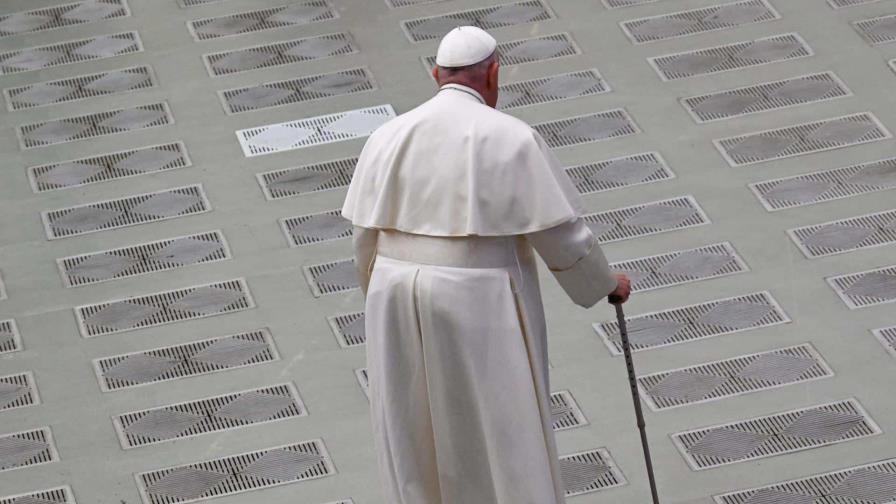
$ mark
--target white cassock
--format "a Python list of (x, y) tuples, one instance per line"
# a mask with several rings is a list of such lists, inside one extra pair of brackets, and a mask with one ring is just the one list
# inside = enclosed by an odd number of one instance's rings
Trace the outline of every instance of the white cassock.
[(573, 302), (588, 308), (614, 290), (617, 283), (597, 242), (581, 217), (583, 209), (579, 195), (540, 135), (524, 122), (486, 106), (479, 93), (467, 87), (448, 83), (432, 99), (375, 130), (362, 151), (341, 215), (353, 222), (356, 260), (366, 296), (366, 346), (373, 434), (386, 504), (564, 504), (565, 499), (551, 419), (546, 327), (533, 248), (540, 255)]

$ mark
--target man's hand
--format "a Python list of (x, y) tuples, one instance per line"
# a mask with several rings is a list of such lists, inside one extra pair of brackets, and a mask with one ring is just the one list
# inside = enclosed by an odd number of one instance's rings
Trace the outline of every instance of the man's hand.
[(612, 304), (621, 304), (627, 301), (631, 292), (631, 287), (629, 278), (624, 273), (617, 273), (616, 276), (618, 282), (615, 290), (608, 295), (608, 301)]

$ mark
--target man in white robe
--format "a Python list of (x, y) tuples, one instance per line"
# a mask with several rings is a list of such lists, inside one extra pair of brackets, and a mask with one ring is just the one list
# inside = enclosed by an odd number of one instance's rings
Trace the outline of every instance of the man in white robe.
[(356, 262), (366, 300), (367, 364), (374, 440), (386, 504), (563, 504), (565, 500), (551, 418), (545, 319), (533, 247), (573, 301), (586, 308), (611, 294), (624, 303), (630, 292), (626, 276), (611, 274), (599, 244), (581, 217), (584, 211), (579, 195), (541, 136), (524, 122), (495, 110), (498, 94), (498, 64), (493, 37), (476, 27), (459, 27), (447, 34), (439, 46), (434, 75), (441, 88), (433, 98), (375, 130), (363, 149), (341, 213), (353, 223)]

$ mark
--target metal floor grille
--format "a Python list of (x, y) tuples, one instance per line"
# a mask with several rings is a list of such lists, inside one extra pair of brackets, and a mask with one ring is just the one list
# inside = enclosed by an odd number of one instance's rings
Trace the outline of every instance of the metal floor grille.
[(307, 415), (305, 408), (291, 382), (262, 388), (249, 390), (118, 415), (113, 420), (123, 448), (127, 449), (179, 439)]
[(157, 85), (153, 72), (149, 66), (132, 67), (57, 80), (41, 82), (18, 87), (4, 89), (4, 96), (9, 110), (13, 111), (81, 100), (95, 97), (111, 95), (152, 88)]
[(854, 22), (853, 26), (866, 41), (873, 46), (896, 42), (896, 15), (888, 15)]
[(66, 286), (73, 287), (179, 268), (192, 265), (221, 261), (232, 257), (222, 231), (216, 230), (208, 232), (172, 238), (125, 247), (58, 259), (57, 263)]
[(827, 151), (892, 138), (891, 134), (872, 112), (864, 112), (781, 128), (732, 137), (713, 140), (714, 144), (730, 166), (735, 167), (749, 165), (774, 160)]
[(0, 411), (8, 410), (40, 404), (40, 400), (32, 372), (25, 372), (11, 375), (0, 376)]
[(207, 40), (253, 32), (263, 31), (281, 28), (295, 27), (317, 22), (332, 20), (339, 17), (337, 11), (331, 8), (326, 0), (310, 0), (277, 7), (259, 10), (242, 12), (225, 16), (200, 19), (188, 22), (189, 31), (197, 41)]
[(729, 242), (722, 242), (687, 250), (677, 251), (610, 264), (613, 270), (625, 273), (630, 277), (632, 292), (639, 292), (746, 272), (750, 270)]
[(614, 9), (654, 3), (661, 0), (602, 0), (603, 4), (609, 9)]
[(768, 212), (781, 210), (896, 188), (896, 157), (867, 163), (770, 180), (748, 184)]
[(703, 210), (692, 196), (688, 195), (639, 205), (585, 215), (584, 220), (598, 241), (602, 244), (704, 225), (711, 223)]
[(358, 157), (354, 157), (316, 164), (262, 173), (256, 175), (262, 190), (268, 200), (274, 200), (304, 194), (346, 187), (350, 182), (358, 161)]
[(562, 480), (564, 484), (566, 497), (581, 495), (597, 491), (620, 486), (627, 484), (624, 476), (607, 450), (603, 448), (598, 448), (591, 450), (565, 455), (559, 457)]
[[(789, 323), (790, 319), (769, 292), (764, 291), (649, 313), (627, 318), (627, 323), (631, 348), (633, 352), (657, 348), (755, 329)], [(592, 325), (613, 355), (619, 356), (623, 354), (618, 324), (615, 320)]]
[(169, 504), (190, 502), (319, 478), (335, 474), (336, 470), (322, 440), (316, 439), (307, 441), (190, 464), (137, 474), (136, 479), (145, 504)]
[(896, 357), (896, 326), (886, 328), (876, 329), (872, 331), (881, 343), (890, 354)]
[(834, 9), (840, 8), (849, 7), (867, 4), (872, 3), (878, 2), (881, 0), (828, 0), (828, 2)]
[(114, 301), (76, 307), (75, 311), (82, 337), (91, 337), (218, 315), (254, 308), (255, 304), (244, 278), (230, 280)]
[(222, 0), (179, 0), (180, 5), (183, 7), (191, 7), (204, 5), (224, 1)]
[(93, 361), (96, 374), (103, 392), (120, 390), (149, 384), (214, 373), (272, 362), (280, 359), (271, 335), (267, 328), (254, 331), (197, 341), (189, 343), (100, 358)]
[(32, 71), (69, 64), (106, 58), (143, 51), (142, 43), (137, 31), (131, 31), (47, 45), (0, 53), (0, 75)]
[(345, 32), (340, 32), (256, 46), (235, 50), (211, 53), (202, 56), (210, 75), (214, 77), (264, 68), (269, 68), (292, 64), (357, 53), (359, 50), (351, 35)]
[[(581, 52), (569, 33), (559, 33), (538, 37), (521, 39), (499, 43), (495, 48), (503, 67), (543, 61), (580, 54)], [(436, 63), (436, 57), (432, 55), (423, 58), (425, 69), (429, 73)]]
[(882, 432), (854, 398), (842, 401), (800, 409), (728, 424), (674, 434), (672, 438), (682, 455), (694, 470), (702, 470), (739, 462), (775, 456), (875, 435)]
[(0, 497), (0, 504), (76, 504), (70, 487), (66, 486), (52, 488), (40, 491), (4, 497)]
[(833, 376), (833, 372), (817, 351), (809, 343), (801, 345), (711, 362), (693, 366), (640, 376), (637, 380), (642, 399), (655, 411), (664, 410), (712, 401), (745, 394)]
[(54, 444), (50, 427), (42, 427), (37, 429), (9, 434), (0, 434), (0, 472), (26, 467), (30, 467), (58, 461), (59, 457)]
[(362, 345), (366, 343), (365, 321), (365, 315), (363, 311), (332, 316), (328, 317), (328, 322), (337, 340), (342, 348), (347, 348)]
[(852, 96), (851, 92), (834, 72), (821, 72), (778, 81), (765, 83), (681, 99), (681, 103), (697, 123), (704, 123), (803, 105), (817, 103)]
[(0, 354), (18, 351), (22, 349), (21, 339), (16, 325), (14, 319), (10, 319), (6, 320), (0, 320)]
[(123, 133), (173, 124), (174, 120), (166, 102), (161, 102), (122, 109), (65, 118), (20, 126), (17, 130), (22, 148), (29, 149), (62, 143)]
[(20, 12), (0, 16), (0, 37), (40, 32), (109, 19), (131, 16), (125, 0), (91, 0)]
[(850, 309), (855, 309), (887, 303), (896, 302), (896, 265), (876, 269), (826, 278), (827, 282)]
[(815, 53), (797, 33), (789, 33), (769, 37), (735, 43), (698, 50), (647, 58), (663, 81), (667, 81), (740, 69), (811, 56)]
[(505, 110), (587, 96), (607, 93), (612, 90), (596, 69), (560, 74), (547, 77), (517, 82), (501, 86), (497, 108), (501, 110)]
[(547, 20), (554, 17), (548, 7), (539, 0), (528, 0), (489, 7), (461, 11), (441, 15), (402, 21), (401, 25), (406, 35), (411, 42), (418, 42), (439, 39), (455, 27), (465, 25), (473, 25), (486, 30), (491, 30), (499, 28)]
[(590, 194), (627, 187), (673, 179), (675, 176), (659, 153), (655, 152), (648, 152), (618, 158), (566, 168), (566, 173), (581, 194)]
[(715, 504), (806, 503), (869, 503), (890, 504), (896, 499), (896, 459), (889, 459), (873, 463), (752, 489), (714, 496)]
[(287, 218), (280, 220), (281, 227), (291, 247), (295, 247), (351, 237), (353, 233), (353, 227), (351, 222), (341, 216), (341, 209), (335, 209), (330, 211)]
[(212, 210), (200, 183), (156, 192), (140, 194), (128, 197), (55, 210), (41, 213), (48, 239), (56, 239), (112, 229), (204, 213)]
[(610, 139), (620, 138), (642, 132), (625, 109), (620, 108), (596, 113), (540, 123), (532, 126), (545, 140), (551, 148), (559, 148)]
[(387, 5), (391, 8), (397, 8), (428, 4), (444, 1), (446, 0), (386, 0)]
[(766, 0), (743, 0), (741, 1), (716, 5), (709, 7), (683, 11), (631, 20), (619, 23), (625, 34), (636, 44), (658, 41), (727, 29), (750, 24), (777, 20), (782, 18)]
[(309, 266), (303, 268), (306, 280), (311, 288), (314, 297), (319, 297), (323, 295), (334, 294), (357, 289), (361, 286), (358, 282), (357, 273), (353, 258), (325, 263)]
[(219, 93), (226, 111), (231, 114), (258, 110), (291, 104), (371, 91), (376, 88), (372, 73), (365, 67), (351, 69), (282, 81), (270, 82), (247, 87), (221, 91)]
[(817, 258), (856, 250), (888, 245), (896, 241), (896, 209), (882, 212), (870, 214), (819, 224), (790, 229), (787, 233), (807, 258)]
[(246, 157), (250, 157), (342, 141), (367, 137), (377, 128), (397, 115), (392, 106), (387, 104), (297, 120), (236, 131), (240, 145)]
[(568, 390), (561, 390), (551, 394), (550, 399), (551, 409), (552, 427), (554, 431), (560, 431), (587, 425), (588, 421), (582, 412), (572, 395)]

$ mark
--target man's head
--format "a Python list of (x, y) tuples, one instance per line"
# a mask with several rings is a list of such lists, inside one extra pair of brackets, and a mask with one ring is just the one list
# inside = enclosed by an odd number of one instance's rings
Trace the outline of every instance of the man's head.
[(467, 86), (479, 92), (489, 106), (495, 107), (498, 99), (498, 58), (495, 50), (498, 42), (485, 31), (473, 26), (461, 26), (450, 31), (441, 41), (436, 58), (436, 65), (433, 69), (433, 75), (440, 86), (451, 83)]

